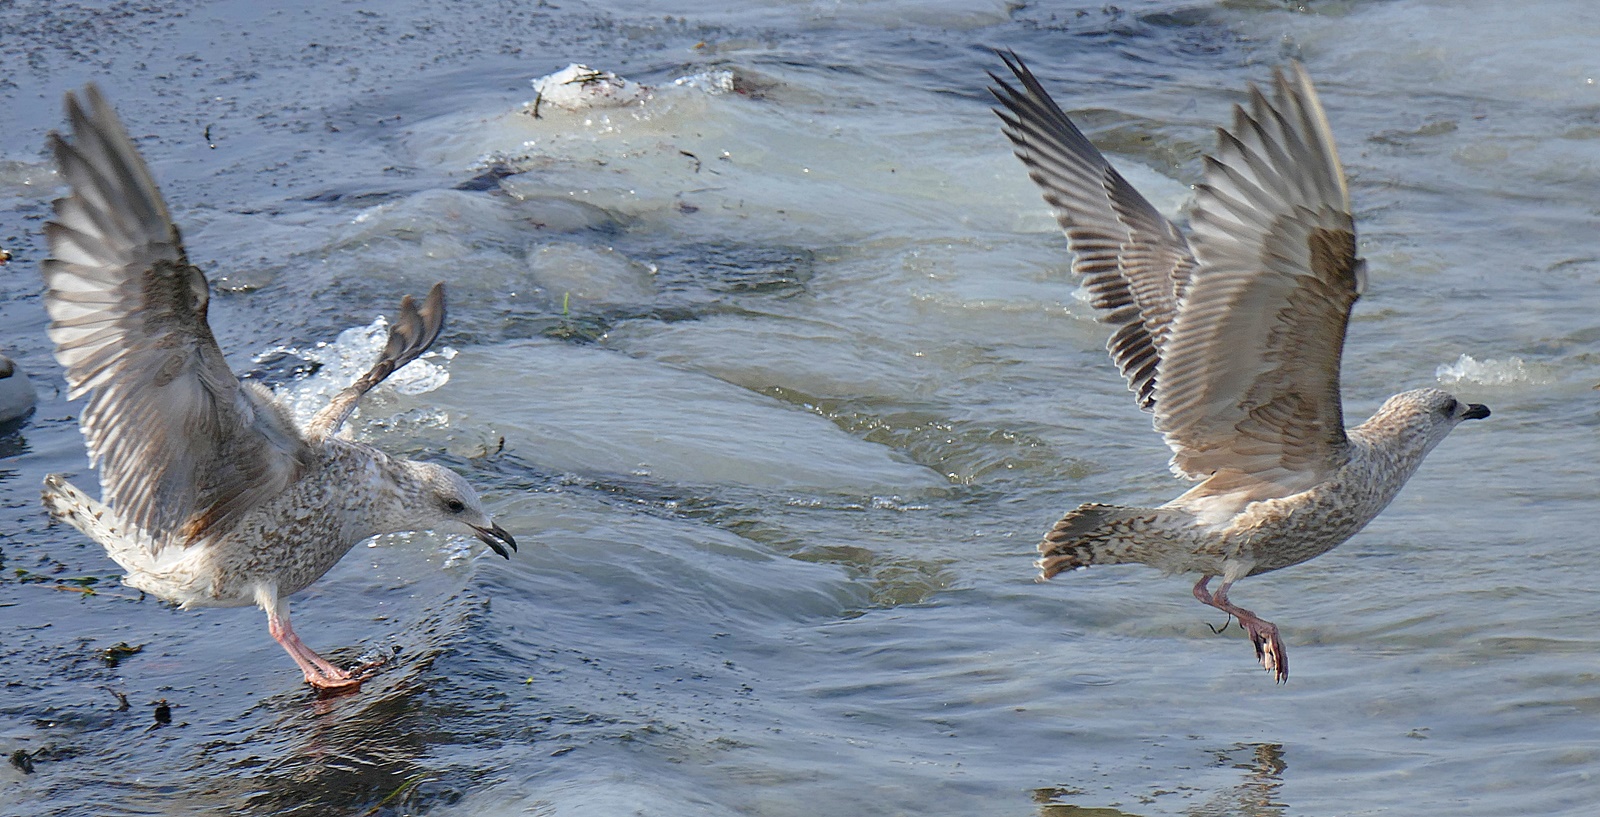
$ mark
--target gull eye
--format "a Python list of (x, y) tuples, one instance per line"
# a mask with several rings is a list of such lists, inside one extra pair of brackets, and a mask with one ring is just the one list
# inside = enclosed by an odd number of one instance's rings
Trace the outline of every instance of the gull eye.
[(1444, 403), (1442, 408), (1443, 412), (1446, 416), (1453, 416), (1457, 411), (1459, 407), (1458, 401), (1454, 398), (1450, 398)]
[(465, 506), (463, 502), (458, 499), (451, 499), (446, 502), (446, 509), (452, 513), (460, 513), (465, 510)]

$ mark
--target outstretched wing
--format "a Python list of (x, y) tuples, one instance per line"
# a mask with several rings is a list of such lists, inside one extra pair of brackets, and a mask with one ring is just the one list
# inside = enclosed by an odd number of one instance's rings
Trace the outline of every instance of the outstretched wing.
[(192, 542), (216, 526), (223, 526), (295, 482), (310, 462), (312, 453), (267, 394), (243, 387), (228, 367), (207, 323), (208, 283), (202, 272), (187, 261), (177, 229), (148, 170), (109, 104), (92, 84), (83, 91), (87, 111), (72, 92), (64, 98), (74, 137), (70, 143), (52, 132), (49, 142), (72, 194), (54, 201), (55, 219), (44, 227), (52, 255), (40, 264), (57, 360), (65, 367), (72, 399), (90, 395), (80, 419), (92, 462), (99, 469), (103, 498), (125, 521), (143, 529), (158, 547)]
[(1092, 306), (1106, 311), (1102, 319), (1116, 327), (1107, 347), (1142, 409), (1153, 410), (1157, 401), (1159, 366), (1164, 341), (1195, 262), (1188, 245), (1175, 226), (1151, 206), (1109, 163), (1069, 119), (1015, 54), (1000, 55), (1021, 85), (1021, 91), (991, 73), (996, 85), (989, 90), (1006, 108), (997, 112), (1016, 153), (1053, 208), (1074, 256), (1073, 271), (1082, 277), (1093, 297)]
[[(1236, 106), (1233, 127), (1219, 131), (1219, 149), (1206, 160), (1206, 183), (1197, 186), (1197, 209), (1191, 220), (1198, 267), (1193, 273), (1162, 349), (1154, 422), (1174, 451), (1174, 471), (1196, 478), (1222, 473), (1273, 488), (1266, 493), (1293, 492), (1311, 487), (1344, 464), (1348, 456), (1339, 391), (1339, 366), (1350, 310), (1364, 286), (1364, 263), (1358, 257), (1346, 183), (1322, 107), (1304, 68), (1294, 63), (1288, 76), (1275, 70), (1272, 99), (1252, 85), (1247, 109)], [(1222, 491), (1236, 479), (1223, 479), (1215, 486)]]
[(403, 297), (398, 315), (391, 327), (384, 352), (375, 365), (352, 385), (346, 388), (312, 418), (306, 429), (306, 436), (313, 441), (325, 439), (336, 433), (355, 408), (363, 395), (394, 372), (425, 352), (438, 336), (445, 318), (444, 284), (440, 282), (433, 285), (419, 310), (410, 294)]

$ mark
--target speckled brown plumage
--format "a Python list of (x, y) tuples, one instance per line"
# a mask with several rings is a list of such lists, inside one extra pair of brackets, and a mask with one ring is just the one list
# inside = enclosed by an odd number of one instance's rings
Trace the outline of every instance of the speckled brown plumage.
[(79, 418), (92, 462), (99, 470), (102, 500), (93, 499), (58, 474), (46, 477), (42, 500), (51, 513), (97, 541), (127, 571), (124, 582), (184, 607), (260, 605), (268, 614), (269, 631), (300, 666), (308, 683), (323, 689), (356, 688), (359, 677), (324, 660), (300, 641), (290, 625), (287, 597), (317, 581), (359, 541), (381, 533), (423, 529), (469, 531), (506, 557), (516, 542), (489, 515), (466, 480), (438, 465), (393, 458), (372, 447), (334, 437), (365, 391), (422, 353), (438, 335), (444, 318), (444, 287), (436, 283), (421, 307), (405, 296), (384, 351), (372, 370), (335, 398), (302, 430), (269, 390), (240, 380), (228, 369), (207, 322), (208, 282), (188, 258), (154, 181), (111, 108), (92, 85), (84, 91), (87, 108), (70, 92), (65, 100), (73, 141), (52, 133), (49, 141), (72, 194), (55, 201), (55, 219), (45, 226), (52, 256), (41, 264), (57, 358), (65, 368), (72, 398), (89, 397)]
[[(1138, 562), (1176, 573), (1199, 573), (1194, 597), (1235, 617), (1251, 637), (1261, 662), (1281, 682), (1288, 677), (1287, 655), (1275, 625), (1228, 601), (1227, 592), (1237, 579), (1310, 560), (1347, 540), (1387, 506), (1434, 446), (1462, 420), (1489, 416), (1487, 407), (1463, 404), (1439, 389), (1419, 389), (1392, 396), (1371, 419), (1346, 431), (1339, 392), (1339, 368), (1350, 311), (1365, 285), (1365, 263), (1358, 256), (1346, 184), (1324, 113), (1302, 66), (1275, 73), (1271, 98), (1252, 85), (1247, 106), (1236, 106), (1232, 128), (1218, 130), (1218, 151), (1207, 158), (1188, 239), (1135, 191), (1073, 124), (1016, 56), (1002, 54), (1021, 90), (994, 76), (1005, 133), (1057, 215), (1095, 305), (1116, 329), (1107, 345), (1112, 357), (1173, 451), (1172, 471), (1200, 484), (1157, 509), (1085, 504), (1065, 515), (1040, 543), (1042, 577), (1092, 565)], [(1213, 594), (1207, 583), (1219, 575), (1224, 582)]]

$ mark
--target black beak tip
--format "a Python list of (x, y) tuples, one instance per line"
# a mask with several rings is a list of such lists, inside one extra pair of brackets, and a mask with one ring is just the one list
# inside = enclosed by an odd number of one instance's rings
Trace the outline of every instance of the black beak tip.
[(1463, 419), (1483, 419), (1491, 416), (1491, 411), (1486, 405), (1480, 404), (1469, 404), (1468, 409), (1463, 415)]
[(477, 537), (499, 555), (509, 560), (511, 552), (517, 551), (517, 545), (512, 535), (496, 524), (486, 527), (473, 526), (477, 533)]

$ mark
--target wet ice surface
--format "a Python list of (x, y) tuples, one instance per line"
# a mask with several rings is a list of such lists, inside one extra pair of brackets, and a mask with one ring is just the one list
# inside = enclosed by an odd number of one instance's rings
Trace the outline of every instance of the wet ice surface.
[[(0, 812), (23, 814), (616, 814), (1071, 814), (1074, 806), (1109, 814), (1587, 814), (1600, 795), (1591, 545), (1597, 465), (1595, 179), (1600, 157), (1592, 44), (1600, 18), (1585, 2), (1335, 3), (1292, 14), (1276, 4), (852, 3), (616, 3), (555, 7), (288, 4), (176, 3), (162, 9), (27, 2), (0, 9), (0, 58), (15, 70), (0, 88), (0, 243), (18, 256), (0, 277), (3, 344), (33, 375), (42, 404), (21, 431), (0, 435), (0, 756)], [(1235, 596), (1284, 626), (1296, 674), (1280, 688), (1252, 663), (1248, 644), (1188, 597), (1188, 581), (1129, 565), (1032, 582), (1032, 546), (1063, 509), (1082, 501), (1160, 503), (1182, 488), (1161, 475), (1166, 452), (1121, 385), (1068, 271), (1062, 238), (1000, 135), (982, 88), (992, 46), (1015, 47), (1157, 206), (1176, 213), (1239, 89), (1290, 55), (1304, 59), (1322, 91), (1350, 178), (1372, 282), (1352, 324), (1343, 379), (1352, 420), (1397, 390), (1439, 382), (1496, 413), (1446, 440), (1385, 515), (1331, 555), (1241, 584)], [(442, 355), (417, 389), (384, 390), (362, 408), (359, 437), (463, 470), (525, 546), (510, 563), (425, 532), (362, 546), (293, 604), (300, 633), (340, 659), (400, 649), (359, 697), (316, 702), (253, 610), (175, 611), (117, 586), (112, 563), (68, 528), (44, 526), (36, 489), (45, 472), (86, 470), (80, 440), (46, 344), (34, 265), (52, 186), (40, 150), (63, 89), (100, 80), (150, 159), (198, 262), (218, 284), (211, 320), (234, 365), (291, 395), (325, 394), (354, 371), (401, 294), (448, 280), (452, 302)], [(531, 81), (577, 62), (651, 88), (636, 105), (530, 115)]]

